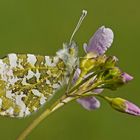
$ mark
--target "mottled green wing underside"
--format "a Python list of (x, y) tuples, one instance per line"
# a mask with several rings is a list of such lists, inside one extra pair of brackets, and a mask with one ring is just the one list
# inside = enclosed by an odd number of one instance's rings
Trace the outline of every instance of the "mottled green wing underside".
[(0, 115), (4, 116), (17, 117), (24, 117), (30, 114), (35, 111), (47, 101), (49, 100), (49, 99), (54, 93), (58, 89), (62, 86), (64, 81), (66, 69), (65, 63), (57, 56), (53, 57), (28, 54), (9, 54), (8, 56), (2, 59), (0, 59)]

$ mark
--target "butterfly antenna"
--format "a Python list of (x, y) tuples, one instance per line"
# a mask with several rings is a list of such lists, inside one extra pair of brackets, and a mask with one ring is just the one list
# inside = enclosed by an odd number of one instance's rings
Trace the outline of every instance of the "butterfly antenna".
[(73, 32), (70, 39), (69, 44), (71, 44), (74, 36), (76, 32), (77, 32), (83, 21), (87, 14), (87, 12), (88, 11), (84, 10), (83, 9), (82, 14)]

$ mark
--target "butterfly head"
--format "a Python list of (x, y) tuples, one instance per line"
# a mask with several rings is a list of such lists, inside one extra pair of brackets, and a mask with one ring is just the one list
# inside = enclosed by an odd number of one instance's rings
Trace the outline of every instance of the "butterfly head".
[(78, 52), (78, 48), (75, 42), (73, 42), (70, 44), (64, 43), (63, 45), (63, 49), (60, 50), (56, 52), (57, 56), (64, 61), (65, 64), (68, 71), (70, 72), (75, 68), (78, 63), (78, 56), (77, 58)]

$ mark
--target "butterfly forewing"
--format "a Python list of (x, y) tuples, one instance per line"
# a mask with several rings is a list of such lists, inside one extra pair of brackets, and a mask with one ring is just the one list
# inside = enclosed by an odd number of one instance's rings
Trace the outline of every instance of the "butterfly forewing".
[(9, 54), (8, 56), (2, 59), (0, 59), (0, 115), (14, 117), (24, 117), (30, 114), (35, 111), (47, 101), (53, 94), (59, 88), (63, 85), (63, 82), (65, 77), (66, 67), (64, 62), (57, 56), (53, 57), (28, 54)]

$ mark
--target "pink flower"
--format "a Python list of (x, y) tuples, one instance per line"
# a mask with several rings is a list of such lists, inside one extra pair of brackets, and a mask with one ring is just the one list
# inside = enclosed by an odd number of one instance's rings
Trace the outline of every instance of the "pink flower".
[[(84, 49), (86, 52), (87, 53), (92, 53), (96, 55), (100, 55), (104, 54), (106, 50), (110, 47), (113, 41), (114, 36), (113, 32), (110, 28), (106, 28), (103, 26), (99, 28), (90, 40), (88, 44), (89, 45), (84, 45)], [(99, 108), (100, 104), (100, 102), (94, 97), (87, 97), (85, 98), (81, 98), (77, 100), (85, 109), (90, 110), (94, 109)], [(78, 79), (80, 72), (80, 71), (81, 70), (77, 69), (75, 74), (74, 77), (73, 82), (74, 82)], [(97, 89), (96, 91), (96, 89), (92, 92), (99, 93), (103, 91), (103, 89)]]

